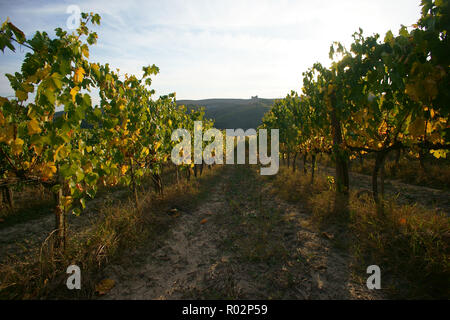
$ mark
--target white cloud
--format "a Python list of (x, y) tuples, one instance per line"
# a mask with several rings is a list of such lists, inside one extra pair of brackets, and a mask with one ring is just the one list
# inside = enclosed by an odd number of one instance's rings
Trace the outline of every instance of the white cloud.
[[(162, 70), (153, 83), (159, 95), (176, 91), (178, 98), (238, 97), (244, 98), (256, 94), (265, 97), (281, 97), (292, 89), (300, 90), (301, 73), (317, 61), (327, 64), (329, 47), (332, 41), (340, 41), (346, 44), (350, 43), (352, 33), (362, 27), (367, 35), (375, 32), (383, 34), (389, 29), (397, 31), (401, 24), (410, 25), (416, 22), (419, 16), (419, 0), (387, 0), (373, 1), (365, 0), (271, 1), (266, 0), (250, 1), (225, 1), (221, 0), (187, 1), (176, 0), (166, 1), (120, 1), (102, 0), (80, 2), (81, 10), (98, 12), (102, 17), (102, 25), (98, 30), (100, 43), (91, 50), (91, 60), (110, 63), (114, 68), (120, 68), (123, 73), (140, 73), (142, 65), (155, 64)], [(26, 8), (13, 5), (9, 11), (22, 20), (29, 20), (26, 28), (32, 28), (33, 20), (28, 18), (39, 14), (46, 27), (54, 28), (64, 20), (65, 5), (36, 5), (31, 1)], [(4, 73), (3, 65), (0, 70)]]

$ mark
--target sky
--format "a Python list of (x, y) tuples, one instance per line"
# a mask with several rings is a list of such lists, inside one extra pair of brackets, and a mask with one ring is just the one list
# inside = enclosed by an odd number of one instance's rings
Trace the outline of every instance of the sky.
[[(390, 29), (397, 35), (400, 25), (412, 26), (420, 16), (420, 0), (279, 0), (275, 1), (217, 0), (164, 0), (130, 1), (126, 0), (42, 1), (0, 0), (0, 18), (2, 23), (7, 17), (30, 38), (37, 30), (54, 34), (53, 30), (59, 26), (67, 30), (67, 21), (70, 15), (67, 10), (70, 5), (76, 5), (84, 12), (94, 12), (101, 15), (101, 26), (93, 28), (98, 34), (98, 43), (90, 48), (90, 61), (109, 64), (123, 73), (142, 75), (142, 66), (155, 64), (161, 69), (152, 84), (158, 96), (175, 92), (177, 99), (241, 98), (247, 99), (255, 95), (264, 98), (281, 98), (292, 90), (300, 91), (303, 73), (317, 61), (329, 66), (328, 52), (333, 41), (339, 41), (347, 45), (351, 44), (352, 34), (362, 27), (366, 35), (377, 33), (383, 36)], [(26, 52), (25, 48), (18, 48), (14, 54), (8, 51), (0, 54), (0, 96), (14, 95), (5, 74), (19, 71)]]

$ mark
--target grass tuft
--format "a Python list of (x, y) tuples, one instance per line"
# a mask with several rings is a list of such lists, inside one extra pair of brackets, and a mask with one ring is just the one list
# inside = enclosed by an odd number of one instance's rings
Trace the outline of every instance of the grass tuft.
[(447, 299), (450, 295), (450, 218), (445, 214), (416, 205), (399, 205), (392, 200), (385, 203), (384, 215), (380, 216), (377, 212), (376, 205), (370, 194), (359, 194), (355, 191), (351, 192), (349, 210), (345, 220), (333, 213), (335, 195), (330, 177), (319, 173), (315, 182), (311, 186), (309, 177), (299, 172), (295, 173), (282, 166), (278, 176), (272, 180), (278, 195), (286, 200), (294, 202), (300, 202), (308, 208), (311, 213), (311, 219), (318, 228), (326, 228), (345, 225), (345, 233), (336, 239), (337, 241), (347, 236), (348, 249), (354, 258), (354, 267), (364, 272), (368, 265), (376, 264), (380, 266), (383, 274), (388, 276), (387, 286), (395, 286), (391, 292), (394, 297), (413, 299)]

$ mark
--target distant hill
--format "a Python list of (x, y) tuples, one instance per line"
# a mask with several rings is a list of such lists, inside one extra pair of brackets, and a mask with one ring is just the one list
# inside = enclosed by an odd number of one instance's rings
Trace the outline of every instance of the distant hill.
[(241, 128), (243, 129), (256, 128), (261, 125), (263, 116), (271, 107), (273, 105), (274, 99), (263, 99), (260, 98), (256, 99), (217, 99), (195, 100), (177, 100), (177, 105), (185, 105), (189, 108), (205, 107), (205, 116), (215, 120), (215, 127), (219, 129), (232, 129)]
[[(215, 120), (215, 127), (219, 129), (235, 129), (239, 128), (243, 129), (256, 128), (261, 125), (264, 114), (270, 109), (273, 104), (275, 99), (259, 99), (217, 99), (195, 100), (177, 100), (177, 105), (184, 105), (190, 108), (194, 108), (205, 107), (205, 117)], [(59, 111), (55, 113), (55, 119), (63, 114), (63, 111)], [(91, 127), (84, 123), (83, 122), (82, 127), (88, 128)]]

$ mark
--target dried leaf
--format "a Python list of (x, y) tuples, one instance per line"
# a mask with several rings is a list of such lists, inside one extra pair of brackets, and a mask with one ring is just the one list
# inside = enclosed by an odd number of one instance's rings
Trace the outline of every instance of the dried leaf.
[(110, 291), (115, 285), (115, 280), (109, 279), (105, 279), (103, 280), (95, 286), (95, 292), (99, 294), (99, 295), (103, 295)]

